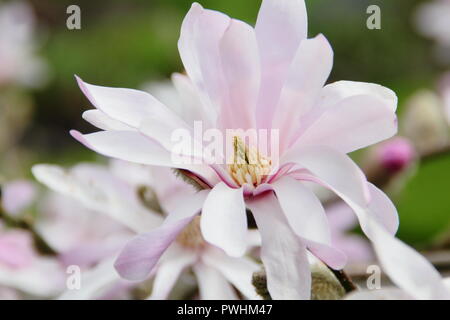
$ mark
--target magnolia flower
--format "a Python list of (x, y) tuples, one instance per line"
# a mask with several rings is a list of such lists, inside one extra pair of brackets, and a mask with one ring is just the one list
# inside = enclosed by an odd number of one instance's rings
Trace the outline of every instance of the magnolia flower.
[[(333, 51), (323, 34), (307, 40), (307, 17), (304, 0), (264, 0), (262, 4), (255, 28), (218, 12), (204, 9), (195, 2), (183, 21), (178, 47), (187, 75), (174, 74), (173, 82), (183, 101), (182, 113), (176, 113), (149, 94), (135, 90), (95, 86), (78, 79), (79, 87), (97, 109), (85, 112), (82, 117), (104, 131), (84, 135), (72, 130), (72, 135), (86, 146), (103, 155), (143, 164), (178, 168), (204, 189), (180, 203), (181, 213), (171, 212), (160, 228), (144, 233), (128, 243), (115, 265), (122, 277), (141, 280), (150, 274), (163, 252), (196, 217), (201, 212), (200, 228), (205, 241), (220, 248), (232, 257), (240, 257), (247, 249), (247, 221), (246, 210), (250, 208), (262, 237), (262, 258), (268, 278), (268, 288), (273, 299), (309, 299), (311, 280), (307, 254), (308, 250), (332, 268), (341, 269), (347, 260), (342, 252), (332, 247), (328, 222), (322, 204), (304, 182), (311, 181), (330, 189), (348, 203), (357, 214), (362, 228), (370, 238), (376, 237), (366, 225), (375, 220), (392, 235), (397, 229), (398, 222), (396, 210), (379, 190), (367, 182), (362, 172), (346, 154), (388, 138), (395, 134), (397, 127), (395, 112), (398, 99), (391, 90), (376, 84), (342, 81), (325, 85), (333, 64)], [(193, 138), (195, 147), (175, 144), (172, 134), (180, 128), (194, 136), (193, 121), (200, 121), (204, 128), (217, 128), (225, 135), (226, 129), (268, 129), (273, 137), (279, 136), (279, 156), (272, 157), (264, 150), (247, 145), (238, 134), (231, 137), (223, 143), (234, 152), (230, 158), (210, 161), (209, 156), (197, 151), (203, 142)], [(193, 160), (194, 165), (172, 160), (175, 147), (179, 156)], [(389, 210), (368, 211), (370, 202), (375, 209), (383, 206)]]
[[(36, 178), (54, 190), (75, 198), (87, 207), (110, 217), (123, 224), (135, 235), (156, 228), (162, 220), (161, 214), (148, 207), (144, 207), (139, 199), (137, 190), (142, 187), (152, 188), (163, 211), (170, 210), (174, 207), (174, 203), (186, 197), (195, 197), (195, 190), (175, 177), (169, 170), (152, 170), (148, 167), (125, 163), (113, 162), (110, 168), (87, 164), (78, 165), (66, 173), (61, 167), (46, 165), (38, 165), (32, 168)], [(199, 220), (195, 219), (180, 232), (176, 240), (169, 248), (163, 247), (165, 252), (151, 276), (155, 279), (150, 299), (167, 299), (181, 273), (191, 267), (198, 280), (201, 299), (236, 299), (237, 297), (230, 283), (237, 288), (246, 298), (256, 298), (256, 294), (251, 284), (251, 274), (259, 269), (259, 265), (246, 257), (230, 258), (219, 249), (206, 243), (203, 239), (199, 229)], [(88, 244), (79, 243), (79, 257), (86, 253), (89, 257), (93, 248), (103, 255), (102, 259), (98, 259), (98, 265), (84, 274), (83, 283), (89, 283), (80, 290), (67, 292), (60, 298), (69, 299), (83, 299), (108, 296), (105, 287), (110, 288), (121, 280), (113, 268), (114, 259), (128, 239), (124, 236), (121, 242), (113, 251), (102, 252), (102, 248), (108, 248), (107, 237), (117, 239), (117, 230), (105, 230), (102, 240), (100, 235)], [(92, 234), (101, 223), (92, 224), (92, 216), (88, 221), (94, 227), (84, 226)], [(78, 219), (83, 220), (77, 212), (71, 212), (73, 216), (70, 221), (74, 224)], [(51, 229), (59, 232), (63, 232), (57, 222)], [(259, 238), (252, 234), (253, 245), (257, 244)], [(160, 240), (156, 238), (155, 245)]]
[(35, 26), (35, 22), (31, 8), (25, 2), (19, 1), (10, 2), (0, 5), (0, 85), (11, 83), (17, 83), (32, 87), (38, 86), (45, 81), (47, 70), (46, 64), (39, 58), (35, 54), (36, 49), (35, 36), (33, 33)]

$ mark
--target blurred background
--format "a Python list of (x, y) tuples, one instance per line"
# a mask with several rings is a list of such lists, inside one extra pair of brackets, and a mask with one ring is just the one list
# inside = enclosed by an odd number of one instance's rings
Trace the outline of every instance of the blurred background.
[[(147, 83), (167, 79), (174, 71), (183, 71), (177, 48), (180, 25), (191, 4), (191, 0), (134, 0), (130, 1), (30, 0), (28, 1), (0, 1), (0, 10), (13, 3), (28, 6), (29, 15), (13, 17), (30, 26), (16, 36), (24, 38), (22, 46), (30, 54), (17, 63), (16, 71), (35, 59), (33, 67), (26, 67), (26, 71), (35, 70), (30, 84), (19, 77), (0, 77), (0, 176), (2, 182), (20, 178), (32, 179), (29, 166), (42, 162), (70, 165), (82, 161), (105, 161), (69, 136), (69, 129), (76, 128), (83, 132), (91, 132), (95, 129), (81, 119), (81, 112), (92, 107), (76, 85), (74, 73), (88, 82), (100, 85), (133, 88), (142, 88)], [(407, 156), (400, 154), (400, 163), (389, 161), (391, 154), (383, 155), (383, 146), (357, 152), (354, 157), (366, 171), (371, 179), (388, 191), (398, 208), (400, 215), (399, 237), (420, 249), (450, 248), (450, 153), (448, 149), (449, 123), (445, 113), (446, 95), (445, 74), (450, 68), (446, 37), (426, 28), (431, 22), (439, 20), (423, 7), (432, 3), (450, 1), (394, 0), (308, 0), (307, 4), (309, 17), (309, 37), (322, 33), (329, 39), (335, 54), (333, 71), (329, 81), (350, 80), (379, 83), (394, 90), (399, 98), (399, 116), (400, 134), (407, 139)], [(254, 24), (260, 0), (202, 0), (202, 5)], [(370, 30), (366, 27), (367, 7), (375, 4), (381, 8), (381, 30)], [(70, 30), (66, 27), (67, 7), (74, 4), (81, 8), (81, 30)]]

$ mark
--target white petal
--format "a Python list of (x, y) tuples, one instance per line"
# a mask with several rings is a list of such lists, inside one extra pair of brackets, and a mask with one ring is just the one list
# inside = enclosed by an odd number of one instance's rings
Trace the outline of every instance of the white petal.
[(194, 266), (194, 272), (196, 276), (199, 285), (200, 297), (203, 300), (237, 300), (238, 298), (234, 291), (232, 287), (222, 274), (214, 268), (209, 267), (200, 262)]
[(128, 125), (123, 122), (116, 120), (110, 117), (104, 112), (97, 109), (92, 109), (94, 110), (89, 110), (85, 111), (82, 115), (83, 119), (87, 121), (98, 128), (104, 130), (132, 131), (135, 131), (136, 129)]
[(326, 244), (331, 244), (331, 239), (330, 230), (328, 225), (328, 221), (324, 210), (316, 195), (307, 187), (301, 182), (286, 176), (278, 180), (272, 184), (275, 192), (285, 215), (291, 227), (297, 235), (310, 240)]
[(91, 269), (87, 270), (81, 270), (81, 279), (80, 281), (81, 285), (80, 289), (74, 290), (67, 290), (58, 297), (59, 300), (87, 300), (96, 299), (102, 296), (102, 294), (116, 283), (122, 280), (121, 279), (115, 270), (113, 265), (114, 261), (114, 258), (109, 258), (99, 264)]
[(322, 35), (312, 39), (303, 40), (300, 45), (288, 72), (287, 77), (282, 90), (272, 127), (280, 130), (280, 137), (284, 137), (282, 142), (286, 143), (279, 148), (282, 150), (288, 147), (289, 140), (297, 129), (299, 125), (300, 116), (306, 114), (313, 106), (319, 97), (319, 95), (332, 69), (333, 61), (333, 52), (328, 40)]
[(397, 119), (395, 114), (392, 110), (392, 106), (389, 100), (385, 99), (383, 100), (375, 96), (365, 95), (357, 95), (345, 98), (334, 105), (326, 109), (315, 121), (308, 125), (306, 131), (302, 133), (296, 143), (296, 145), (325, 145), (344, 153), (348, 153), (374, 144), (389, 138), (396, 134), (397, 130)]
[(180, 232), (188, 225), (201, 209), (208, 191), (204, 190), (190, 196), (185, 202), (181, 203), (179, 207), (169, 215), (161, 226), (149, 232), (138, 235), (126, 245), (115, 262), (115, 268), (123, 278), (131, 280), (143, 280), (150, 274), (162, 255), (167, 249), (176, 239)]
[(223, 88), (224, 82), (223, 75), (220, 63), (219, 46), (219, 42), (230, 22), (230, 18), (219, 12), (208, 10), (204, 10), (198, 3), (194, 3), (185, 18), (182, 24), (180, 38), (178, 44), (180, 55), (187, 73), (201, 94), (202, 100), (207, 106), (216, 110), (221, 104), (223, 100)]
[(301, 41), (307, 38), (307, 14), (305, 4), (303, 0), (263, 0), (255, 27), (261, 60), (262, 76), (261, 90), (258, 104), (258, 127), (269, 128), (273, 113), (276, 106), (287, 71)]
[(17, 270), (12, 269), (7, 266), (0, 266), (0, 284), (7, 287), (11, 287), (39, 297), (50, 297), (55, 295), (64, 289), (64, 272), (57, 260), (55, 259), (37, 257), (32, 265)]
[(374, 245), (375, 250), (384, 270), (398, 287), (402, 289), (408, 294), (417, 299), (450, 299), (450, 291), (446, 288), (440, 275), (430, 262), (413, 249), (395, 237), (376, 221), (371, 219), (367, 225), (367, 233)]
[(71, 135), (81, 143), (90, 149), (105, 156), (132, 162), (150, 165), (171, 166), (171, 159), (170, 152), (165, 149), (157, 142), (137, 132), (127, 131), (102, 131), (89, 134), (82, 134), (77, 131), (72, 130)]
[(196, 121), (202, 121), (205, 128), (208, 128), (214, 125), (217, 117), (217, 112), (211, 108), (207, 108), (202, 102), (197, 89), (190, 78), (183, 74), (178, 73), (174, 73), (172, 76), (172, 81), (175, 88), (180, 96), (183, 105), (180, 111), (181, 111), (182, 117), (189, 126)]
[(370, 198), (369, 190), (366, 178), (360, 169), (348, 156), (328, 147), (315, 146), (293, 149), (284, 155), (281, 161), (283, 163), (292, 163), (297, 164), (311, 172), (311, 180), (320, 183), (330, 189), (347, 202), (350, 199), (362, 207), (366, 206)]
[(395, 92), (386, 87), (372, 83), (349, 81), (339, 81), (326, 85), (321, 92), (321, 97), (317, 105), (321, 108), (330, 108), (345, 99), (353, 96), (364, 95), (369, 95), (383, 100), (384, 104), (390, 107), (391, 111), (394, 112), (397, 107), (398, 100)]
[(203, 206), (201, 218), (201, 227), (202, 233), (206, 241), (222, 249), (230, 255), (235, 257), (242, 256), (245, 252), (247, 247), (246, 243), (247, 235), (247, 222), (246, 211), (242, 189), (233, 189), (229, 187), (224, 183), (220, 182), (210, 191), (206, 200)]
[(221, 106), (220, 120), (223, 128), (228, 129), (242, 129), (246, 130), (255, 127), (255, 109), (259, 90), (260, 74), (260, 68), (257, 44), (254, 29), (247, 24), (237, 20), (231, 20), (230, 24), (224, 34), (220, 42), (220, 54), (226, 86), (225, 90), (228, 90), (228, 95), (227, 104)]
[(273, 299), (291, 299), (295, 300), (310, 299), (311, 281), (310, 267), (307, 255), (306, 245), (294, 233), (289, 227), (277, 200), (273, 194), (266, 194), (263, 198), (255, 199), (246, 202), (251, 210), (255, 219), (262, 237), (262, 243), (261, 256), (267, 275), (267, 284), (270, 294)]
[(205, 252), (202, 256), (203, 261), (209, 266), (219, 270), (225, 278), (229, 280), (247, 299), (259, 299), (259, 298), (252, 283), (252, 279), (253, 273), (260, 270), (260, 265), (246, 257), (236, 258), (230, 257), (220, 251), (212, 249)]
[(123, 122), (129, 126), (137, 128), (143, 119), (150, 118), (158, 118), (163, 122), (174, 122), (178, 123), (182, 121), (174, 112), (157, 100), (147, 92), (131, 89), (105, 87), (93, 85), (83, 82), (80, 78), (76, 77), (79, 85), (83, 92), (95, 107), (102, 111), (110, 117), (116, 120)]
[(196, 256), (194, 253), (187, 250), (177, 250), (177, 256), (171, 255), (170, 258), (165, 259), (158, 265), (154, 280), (152, 292), (149, 298), (151, 300), (160, 300), (167, 299), (172, 289), (183, 270), (194, 263)]

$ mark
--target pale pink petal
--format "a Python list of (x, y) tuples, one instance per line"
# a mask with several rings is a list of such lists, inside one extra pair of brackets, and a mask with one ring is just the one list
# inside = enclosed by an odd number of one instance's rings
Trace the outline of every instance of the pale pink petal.
[(218, 110), (218, 107), (222, 104), (224, 96), (223, 94), (224, 82), (219, 53), (219, 43), (230, 22), (230, 18), (220, 12), (209, 10), (204, 10), (198, 3), (194, 3), (183, 21), (178, 47), (182, 61), (188, 75), (196, 86), (200, 93), (203, 101), (208, 107)]
[(316, 257), (323, 262), (328, 266), (336, 270), (339, 270), (344, 268), (348, 260), (346, 254), (340, 249), (334, 246), (312, 241), (307, 239), (302, 239), (309, 251)]
[(217, 117), (217, 111), (206, 107), (202, 102), (197, 89), (191, 79), (187, 76), (183, 74), (178, 73), (174, 73), (171, 78), (174, 86), (180, 97), (183, 105), (181, 110), (180, 110), (182, 118), (190, 125), (194, 123), (194, 121), (202, 121), (202, 123), (205, 128), (209, 128), (214, 125)]
[(197, 279), (199, 287), (200, 295), (200, 299), (205, 300), (237, 300), (238, 298), (234, 290), (230, 284), (227, 280), (219, 271), (214, 268), (207, 266), (200, 262), (195, 264), (193, 269)]
[(305, 147), (307, 148), (297, 150), (287, 155), (284, 159), (288, 162), (294, 162), (309, 170), (312, 174), (304, 174), (302, 178), (300, 175), (295, 178), (302, 180), (308, 180), (318, 183), (334, 192), (350, 206), (355, 212), (358, 217), (360, 225), (366, 234), (365, 227), (367, 223), (368, 219), (375, 219), (381, 224), (390, 232), (394, 234), (398, 227), (398, 217), (396, 209), (389, 199), (379, 190), (368, 182), (361, 171), (349, 157), (332, 149), (324, 147)]
[(333, 61), (333, 51), (327, 39), (323, 35), (319, 35), (315, 38), (301, 41), (297, 52), (289, 69), (286, 80), (283, 86), (273, 122), (272, 127), (280, 130), (280, 137), (284, 137), (281, 143), (280, 149), (283, 150), (289, 146), (292, 137), (298, 127), (300, 116), (306, 114), (313, 106), (318, 99), (321, 91), (332, 69)]
[(371, 198), (371, 200), (369, 204), (369, 208), (374, 219), (379, 223), (386, 228), (386, 229), (390, 234), (394, 234), (397, 232), (399, 224), (399, 217), (396, 209), (394, 205), (391, 200), (387, 197), (385, 193), (369, 182), (369, 187)]
[(373, 242), (375, 250), (384, 270), (390, 278), (397, 286), (416, 299), (450, 299), (450, 291), (446, 288), (442, 279), (438, 272), (429, 261), (413, 249), (395, 237), (382, 226), (375, 219), (369, 219), (366, 228), (366, 232)]
[(115, 120), (123, 122), (128, 125), (135, 128), (139, 127), (142, 120), (148, 118), (159, 118), (162, 122), (169, 123), (182, 123), (181, 119), (172, 111), (157, 100), (147, 92), (131, 89), (105, 87), (93, 85), (83, 82), (79, 77), (75, 77), (82, 91), (94, 106)]
[(152, 292), (149, 298), (151, 300), (162, 300), (167, 299), (173, 287), (184, 269), (193, 264), (196, 258), (196, 254), (188, 250), (177, 250), (177, 255), (172, 255), (166, 259), (165, 259), (158, 265), (153, 284)]
[(200, 210), (208, 191), (202, 191), (188, 199), (189, 202), (181, 203), (177, 212), (173, 212), (166, 220), (162, 226), (150, 232), (139, 235), (129, 242), (122, 251), (115, 263), (116, 270), (124, 278), (130, 280), (143, 280), (148, 276), (162, 255), (179, 234), (191, 221)]
[(259, 90), (260, 74), (260, 67), (257, 44), (254, 29), (246, 23), (236, 20), (231, 21), (220, 42), (220, 54), (225, 80), (226, 88), (223, 89), (228, 91), (228, 95), (227, 104), (221, 106), (220, 120), (221, 126), (226, 129), (242, 129), (246, 130), (255, 127), (255, 109)]
[(331, 147), (344, 153), (348, 153), (353, 151), (379, 142), (389, 138), (396, 134), (397, 130), (397, 119), (395, 114), (392, 110), (392, 106), (389, 100), (385, 99), (383, 100), (375, 96), (365, 95), (357, 95), (345, 98), (334, 105), (326, 109), (319, 118), (310, 125), (300, 136), (296, 142), (296, 146), (305, 145), (323, 145)]
[(356, 203), (362, 207), (366, 206), (370, 198), (368, 183), (364, 175), (360, 169), (348, 156), (328, 147), (322, 146), (312, 146), (294, 149), (283, 156), (281, 163), (293, 163), (298, 165), (303, 168), (308, 170), (311, 174), (305, 174), (304, 180), (309, 180), (317, 182), (330, 189), (347, 202), (349, 200)]
[(330, 245), (331, 241), (330, 231), (327, 218), (324, 210), (316, 195), (307, 187), (301, 182), (287, 176), (281, 178), (272, 184), (274, 190), (276, 194), (281, 207), (291, 227), (298, 236), (314, 241)]
[(83, 119), (90, 123), (96, 127), (103, 130), (132, 131), (136, 131), (136, 129), (128, 125), (121, 121), (116, 120), (110, 117), (102, 111), (97, 109), (93, 109), (85, 111), (82, 115)]
[(248, 299), (259, 299), (252, 282), (253, 273), (260, 270), (260, 265), (246, 257), (236, 258), (230, 257), (218, 250), (211, 249), (204, 253), (202, 256), (204, 263), (220, 271), (225, 278), (232, 284)]
[(61, 294), (58, 298), (58, 300), (88, 300), (97, 299), (105, 293), (110, 288), (120, 281), (121, 279), (114, 268), (114, 258), (107, 258), (94, 267), (87, 270), (82, 269), (81, 278), (81, 282), (82, 284), (79, 290), (70, 290), (68, 289)]
[(247, 248), (246, 244), (247, 232), (247, 223), (246, 210), (243, 195), (243, 189), (233, 189), (229, 187), (224, 183), (220, 181), (209, 193), (203, 206), (201, 218), (201, 228), (203, 236), (208, 242), (222, 249), (230, 255), (235, 257), (242, 256), (245, 252)]
[(140, 133), (129, 131), (102, 131), (84, 135), (77, 131), (71, 130), (71, 135), (81, 143), (90, 149), (105, 156), (132, 162), (150, 165), (167, 166), (172, 166), (170, 152), (163, 148), (161, 145)]
[(352, 81), (337, 81), (329, 84), (324, 87), (321, 92), (320, 99), (317, 104), (317, 108), (324, 109), (332, 108), (333, 106), (347, 98), (362, 95), (368, 95), (383, 100), (384, 104), (390, 108), (393, 113), (397, 107), (398, 100), (395, 92), (386, 87), (382, 86), (378, 84)]
[(36, 190), (34, 185), (30, 182), (23, 180), (17, 180), (4, 184), (1, 189), (2, 193), (1, 198), (1, 205), (6, 212), (11, 215), (15, 215), (19, 213), (24, 209), (31, 204), (36, 194)]
[(258, 127), (269, 128), (271, 124), (271, 121), (281, 90), (288, 69), (301, 41), (307, 38), (307, 14), (304, 0), (263, 0), (255, 27), (261, 61), (262, 80), (257, 115)]
[(278, 201), (271, 192), (246, 202), (252, 212), (262, 236), (262, 243), (261, 256), (267, 275), (267, 283), (268, 289), (273, 299), (293, 299), (297, 300), (310, 299), (311, 282), (311, 278), (309, 262), (307, 256), (306, 246), (299, 237), (297, 237), (288, 225)]

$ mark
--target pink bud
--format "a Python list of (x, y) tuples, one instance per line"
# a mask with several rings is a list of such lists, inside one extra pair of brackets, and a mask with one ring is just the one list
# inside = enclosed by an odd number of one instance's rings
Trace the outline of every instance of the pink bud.
[(415, 156), (415, 150), (413, 146), (408, 139), (400, 137), (396, 137), (385, 142), (378, 146), (377, 153), (378, 160), (382, 167), (383, 167), (391, 172), (399, 172), (405, 168), (414, 160)]

